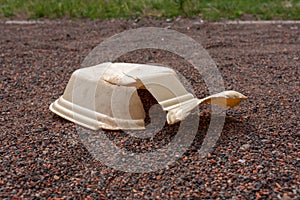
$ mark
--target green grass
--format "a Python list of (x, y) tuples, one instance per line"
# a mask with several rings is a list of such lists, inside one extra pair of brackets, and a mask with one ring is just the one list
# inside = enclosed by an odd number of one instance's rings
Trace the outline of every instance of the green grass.
[(0, 18), (27, 18), (31, 19), (46, 18), (87, 18), (94, 19), (99, 18), (103, 19), (110, 18), (132, 18), (149, 16), (156, 17), (169, 17), (182, 16), (189, 17), (199, 15), (208, 20), (237, 19), (247, 14), (254, 16), (257, 19), (281, 19), (300, 20), (300, 0), (213, 0), (211, 1), (205, 0), (123, 0), (0, 0)]

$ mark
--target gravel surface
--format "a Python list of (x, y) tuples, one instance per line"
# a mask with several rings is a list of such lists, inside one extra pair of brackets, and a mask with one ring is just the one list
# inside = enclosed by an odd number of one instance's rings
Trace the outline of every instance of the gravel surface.
[[(0, 53), (1, 79), (0, 156), (0, 199), (36, 198), (50, 199), (204, 199), (300, 199), (300, 140), (299, 114), (300, 74), (300, 24), (254, 24), (242, 25), (236, 24), (226, 25), (222, 24), (202, 23), (197, 19), (179, 19), (172, 21), (141, 19), (143, 20), (55, 21), (33, 24), (6, 24), (0, 21)], [(203, 45), (211, 55), (224, 79), (226, 89), (233, 89), (242, 93), (249, 97), (241, 106), (227, 111), (226, 122), (220, 138), (213, 151), (205, 158), (198, 157), (197, 151), (200, 147), (210, 120), (210, 107), (201, 107), (200, 127), (194, 141), (185, 154), (174, 163), (164, 169), (149, 173), (127, 173), (110, 168), (93, 158), (80, 139), (75, 125), (55, 115), (48, 109), (49, 105), (62, 94), (72, 72), (79, 67), (86, 55), (98, 44), (105, 39), (124, 30), (145, 26), (167, 27), (189, 35)], [(159, 62), (175, 67), (192, 83), (195, 93), (200, 98), (208, 94), (202, 79), (185, 61), (169, 53), (153, 50), (144, 50), (122, 56), (118, 61), (131, 62)], [(134, 152), (144, 152), (154, 150), (168, 144), (176, 134), (176, 125), (171, 127), (167, 126), (150, 140), (134, 138), (120, 132), (106, 132), (107, 136), (119, 146)], [(155, 103), (150, 94), (141, 90), (146, 105)]]

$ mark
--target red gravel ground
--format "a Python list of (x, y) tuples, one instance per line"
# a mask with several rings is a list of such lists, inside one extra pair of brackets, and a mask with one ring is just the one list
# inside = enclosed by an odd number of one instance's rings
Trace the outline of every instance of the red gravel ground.
[[(34, 198), (43, 199), (117, 199), (121, 198), (136, 199), (229, 199), (298, 199), (300, 195), (300, 141), (299, 115), (300, 109), (299, 99), (300, 89), (300, 24), (278, 25), (218, 25), (211, 23), (201, 23), (196, 19), (180, 19), (173, 21), (143, 19), (139, 21), (127, 20), (85, 21), (53, 21), (42, 24), (21, 25), (0, 23), (1, 106), (0, 159), (0, 199)], [(49, 105), (62, 94), (72, 72), (79, 67), (84, 58), (95, 46), (108, 37), (125, 30), (145, 26), (168, 27), (188, 35), (201, 43), (208, 51), (217, 64), (218, 68), (224, 79), (226, 89), (233, 89), (246, 95), (250, 98), (237, 108), (228, 110), (225, 125), (221, 136), (213, 152), (206, 158), (200, 158), (196, 153), (200, 146), (210, 119), (210, 109), (205, 107), (201, 114), (200, 122), (201, 126), (193, 143), (187, 152), (174, 163), (167, 168), (150, 173), (132, 174), (111, 169), (93, 158), (80, 140), (74, 124), (55, 115), (48, 109)], [(107, 133), (118, 145), (133, 151), (145, 151), (160, 147), (172, 139), (174, 132), (167, 131), (158, 135), (151, 142), (145, 140), (129, 137), (117, 132)], [(135, 62), (161, 62), (180, 66), (184, 62), (171, 54), (149, 50), (124, 56), (118, 61)], [(208, 95), (203, 82), (191, 69), (181, 71), (193, 84), (195, 92), (200, 98)]]

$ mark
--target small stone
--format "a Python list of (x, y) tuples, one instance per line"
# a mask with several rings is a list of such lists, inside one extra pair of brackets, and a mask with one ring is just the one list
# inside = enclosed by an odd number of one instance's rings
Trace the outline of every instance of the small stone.
[(298, 28), (298, 26), (293, 26), (289, 28), (292, 30), (297, 30)]
[(291, 200), (292, 198), (291, 199), (287, 193), (284, 193), (282, 198), (280, 199), (285, 200)]
[(250, 147), (250, 145), (248, 144), (244, 144), (240, 147), (241, 148), (239, 149), (244, 151), (249, 149)]
[(55, 174), (53, 178), (56, 180), (60, 179), (60, 177), (56, 175)]

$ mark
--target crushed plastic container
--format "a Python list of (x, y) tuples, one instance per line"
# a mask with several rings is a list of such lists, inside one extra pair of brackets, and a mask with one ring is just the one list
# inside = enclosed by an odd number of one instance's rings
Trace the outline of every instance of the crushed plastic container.
[(95, 130), (102, 128), (114, 130), (141, 129), (145, 128), (144, 120), (146, 116), (143, 105), (137, 91), (139, 88), (148, 90), (167, 113), (167, 123), (172, 124), (185, 119), (196, 106), (203, 103), (213, 103), (225, 107), (233, 107), (239, 104), (243, 100), (247, 98), (243, 95), (235, 91), (226, 91), (201, 99), (195, 97), (185, 89), (173, 69), (165, 67), (141, 64), (125, 63), (111, 63), (109, 62), (90, 67), (78, 69), (72, 75), (62, 96), (50, 105), (50, 110), (60, 116), (66, 119), (88, 128)]

